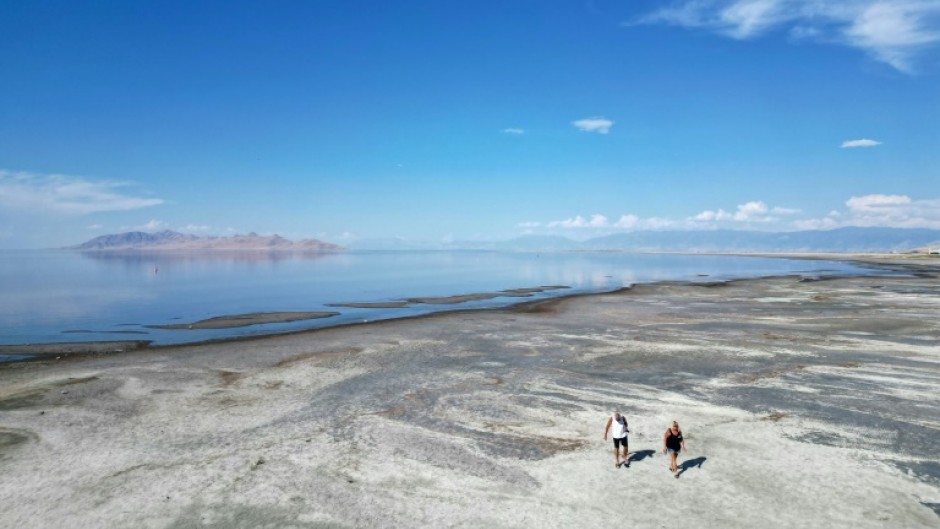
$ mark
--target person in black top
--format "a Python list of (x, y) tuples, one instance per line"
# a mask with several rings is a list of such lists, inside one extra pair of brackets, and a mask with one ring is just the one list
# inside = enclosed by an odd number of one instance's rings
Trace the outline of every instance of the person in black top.
[(677, 479), (679, 476), (677, 465), (677, 457), (681, 451), (686, 450), (682, 433), (677, 422), (673, 421), (672, 426), (666, 430), (663, 440), (663, 453), (670, 455), (670, 469), (674, 474)]

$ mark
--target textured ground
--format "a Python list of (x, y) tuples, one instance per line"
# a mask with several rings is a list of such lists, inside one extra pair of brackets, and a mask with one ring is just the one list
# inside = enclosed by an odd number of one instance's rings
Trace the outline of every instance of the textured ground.
[[(659, 284), (618, 293), (527, 304), (513, 310), (461, 313), (229, 343), (128, 352), (104, 357), (7, 365), (0, 376), (0, 527), (596, 527), (618, 525), (637, 527), (940, 527), (940, 281), (932, 269), (917, 276), (849, 278), (810, 282), (788, 277), (742, 281), (719, 286)], [(605, 421), (615, 407), (631, 420), (632, 468), (614, 469), (611, 446), (601, 440)], [(681, 478), (674, 480), (660, 451), (663, 430), (676, 418), (688, 437)]]

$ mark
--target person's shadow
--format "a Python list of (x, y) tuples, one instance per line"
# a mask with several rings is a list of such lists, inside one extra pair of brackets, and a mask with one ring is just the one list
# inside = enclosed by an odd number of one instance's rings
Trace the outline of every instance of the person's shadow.
[(686, 470), (696, 467), (701, 468), (707, 458), (703, 456), (701, 456), (694, 459), (683, 461), (679, 466), (679, 471), (677, 476), (681, 476)]
[(629, 455), (628, 461), (630, 462), (641, 461), (647, 458), (651, 457), (655, 454), (655, 450), (640, 450), (633, 453)]

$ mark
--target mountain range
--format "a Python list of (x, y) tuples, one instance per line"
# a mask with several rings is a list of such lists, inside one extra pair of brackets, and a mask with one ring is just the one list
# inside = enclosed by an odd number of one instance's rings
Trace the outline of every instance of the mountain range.
[(920, 229), (847, 227), (837, 229), (788, 232), (767, 232), (728, 230), (640, 231), (616, 234), (579, 241), (559, 236), (543, 236), (529, 235), (502, 241), (481, 241), (419, 242), (402, 239), (372, 239), (360, 240), (349, 244), (349, 249), (366, 250), (424, 250), (461, 249), (515, 251), (606, 251), (687, 252), (731, 252), (754, 253), (788, 252), (792, 253), (905, 252), (931, 247), (940, 248), (940, 230)]
[(236, 235), (228, 237), (214, 236), (203, 237), (166, 230), (161, 232), (151, 233), (138, 231), (100, 236), (68, 249), (86, 251), (125, 250), (243, 250), (308, 251), (327, 252), (344, 250), (341, 246), (313, 239), (309, 239), (293, 242), (278, 235), (264, 236), (252, 232), (246, 235)]

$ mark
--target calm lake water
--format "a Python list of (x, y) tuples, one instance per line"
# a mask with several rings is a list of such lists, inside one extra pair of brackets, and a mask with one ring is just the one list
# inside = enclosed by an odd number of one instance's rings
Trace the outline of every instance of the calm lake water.
[[(748, 257), (603, 253), (396, 252), (350, 252), (334, 254), (262, 253), (258, 252), (186, 254), (161, 252), (147, 253), (81, 253), (62, 251), (0, 251), (0, 344), (150, 339), (156, 344), (173, 344), (289, 331), (461, 309), (499, 307), (529, 300), (575, 293), (609, 291), (640, 282), (663, 280), (709, 281), (782, 274), (822, 275), (859, 273), (863, 270), (848, 263)], [(187, 323), (218, 316), (277, 311), (335, 311), (341, 314), (324, 319), (217, 330), (161, 330), (146, 326)], [(332, 307), (334, 303), (395, 301), (415, 297), (438, 297), (544, 286), (561, 285), (570, 288), (537, 293), (532, 298), (504, 297), (453, 304), (420, 304), (394, 309)]]

